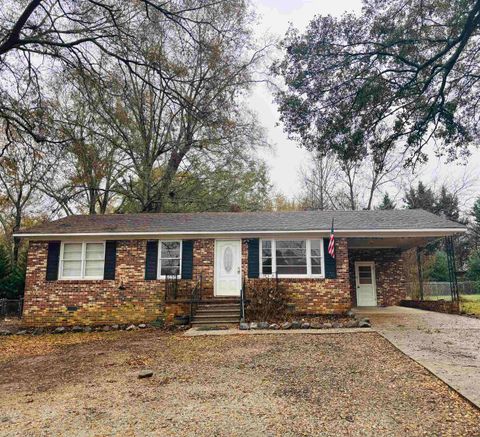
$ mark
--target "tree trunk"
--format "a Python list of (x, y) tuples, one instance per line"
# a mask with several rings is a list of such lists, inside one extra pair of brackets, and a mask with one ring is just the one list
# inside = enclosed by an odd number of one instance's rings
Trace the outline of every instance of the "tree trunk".
[(158, 196), (156, 200), (153, 205), (153, 212), (162, 212), (164, 208), (165, 199), (168, 193), (167, 193), (177, 173), (179, 167), (182, 161), (186, 154), (191, 148), (193, 143), (192, 139), (191, 139), (181, 146), (178, 151), (174, 150), (171, 155), (168, 161), (167, 166), (160, 185), (158, 192)]
[[(20, 238), (14, 236), (13, 241), (13, 266), (17, 266), (18, 262), (20, 246)], [(13, 229), (13, 233), (15, 234), (16, 232), (20, 230), (21, 226), (22, 218), (22, 213), (21, 208), (17, 207), (16, 209), (15, 222)]]

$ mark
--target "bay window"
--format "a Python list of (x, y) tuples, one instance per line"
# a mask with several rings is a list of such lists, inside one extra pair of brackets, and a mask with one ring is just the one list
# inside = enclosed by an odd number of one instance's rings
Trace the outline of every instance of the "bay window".
[(61, 246), (60, 261), (60, 279), (103, 279), (104, 272), (105, 252), (105, 242), (76, 242), (68, 243), (64, 242)]
[(181, 272), (181, 259), (182, 241), (171, 241), (167, 240), (165, 241), (160, 241), (158, 247), (159, 247), (158, 262), (158, 270), (160, 278), (164, 278), (168, 275), (173, 275), (180, 276)]
[(267, 276), (271, 274), (278, 274), (279, 277), (324, 277), (324, 258), (323, 239), (291, 240), (261, 240), (261, 245), (260, 270), (262, 275)]

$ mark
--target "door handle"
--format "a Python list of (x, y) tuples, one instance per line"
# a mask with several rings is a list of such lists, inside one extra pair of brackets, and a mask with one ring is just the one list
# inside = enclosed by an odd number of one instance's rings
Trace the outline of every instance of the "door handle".
[(237, 270), (237, 274), (240, 274), (240, 267), (238, 267)]

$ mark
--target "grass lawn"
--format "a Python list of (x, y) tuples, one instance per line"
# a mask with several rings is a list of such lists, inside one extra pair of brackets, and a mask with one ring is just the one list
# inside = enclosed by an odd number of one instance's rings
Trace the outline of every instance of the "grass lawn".
[[(480, 293), (475, 295), (460, 295), (460, 310), (466, 313), (471, 313), (480, 315)], [(431, 300), (438, 300), (442, 299), (447, 301), (451, 300), (451, 295), (446, 295), (444, 296), (430, 296), (426, 299)]]
[(480, 295), (463, 295), (460, 300), (461, 310), (467, 313), (471, 313), (475, 314), (480, 315)]
[[(314, 335), (199, 337), (195, 338), (155, 331), (132, 332), (50, 335), (38, 337), (16, 336), (0, 338), (0, 435), (5, 436), (136, 436), (165, 435), (193, 436), (322, 435), (348, 436), (373, 435), (403, 436), (432, 435), (478, 435), (480, 412), (420, 366), (406, 357), (376, 333)], [(137, 379), (138, 372), (146, 368), (154, 370), (153, 378)]]

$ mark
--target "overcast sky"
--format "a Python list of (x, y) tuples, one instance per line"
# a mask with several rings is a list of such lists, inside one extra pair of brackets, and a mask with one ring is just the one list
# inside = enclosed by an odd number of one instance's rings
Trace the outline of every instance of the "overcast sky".
[[(262, 124), (266, 128), (270, 142), (274, 145), (274, 154), (270, 153), (262, 154), (266, 159), (270, 169), (271, 178), (277, 189), (290, 197), (297, 195), (300, 190), (299, 170), (306, 165), (309, 156), (293, 142), (289, 141), (281, 126), (275, 126), (279, 121), (279, 116), (271, 93), (265, 85), (258, 85), (253, 91), (250, 102), (252, 107), (257, 113)], [(315, 15), (339, 15), (346, 11), (360, 11), (361, 0), (254, 0), (261, 25), (257, 27), (259, 36), (268, 33), (279, 37), (284, 35), (291, 22), (296, 28), (303, 29)], [(421, 169), (418, 176), (425, 182), (440, 185), (445, 180), (452, 185), (460, 185), (465, 178), (472, 181), (470, 189), (464, 192), (462, 198), (464, 208), (469, 208), (473, 197), (480, 195), (480, 186), (478, 177), (480, 166), (480, 152), (476, 151), (471, 158), (467, 166), (456, 164), (445, 165), (442, 161), (432, 156), (428, 165)]]

